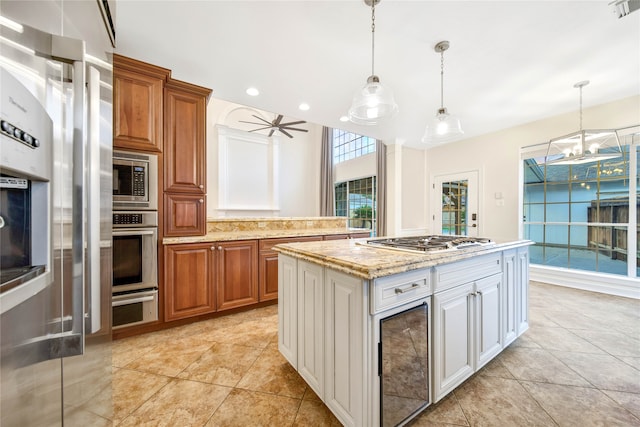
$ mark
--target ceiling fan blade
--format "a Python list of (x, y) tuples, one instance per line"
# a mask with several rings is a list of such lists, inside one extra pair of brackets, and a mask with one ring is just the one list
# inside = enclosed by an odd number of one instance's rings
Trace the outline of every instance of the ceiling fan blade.
[(283, 118), (283, 115), (279, 114), (275, 120), (273, 121), (273, 125), (278, 127)]
[(282, 132), (282, 133), (290, 138), (293, 138), (293, 136), (284, 130), (285, 129), (279, 128), (280, 132)]
[(290, 127), (282, 126), (278, 129), (292, 130), (295, 131), (308, 132), (308, 130), (306, 129), (296, 128)]
[(268, 135), (268, 137), (271, 137), (275, 131), (275, 129), (271, 129), (271, 130)]
[[(266, 124), (264, 123), (259, 123), (247, 121), (239, 120), (239, 122), (252, 124), (256, 125), (263, 126)], [(269, 123), (269, 127), (273, 127), (270, 125)]]
[(272, 123), (254, 114), (252, 114), (252, 116), (265, 123), (269, 125), (272, 125)]
[(270, 126), (265, 126), (263, 127), (250, 130), (250, 132), (258, 131), (260, 130), (271, 129), (274, 127)]
[(280, 127), (284, 126), (288, 126), (292, 125), (303, 124), (307, 122), (305, 121), (302, 120), (298, 121), (290, 122), (286, 123), (282, 123), (279, 125)]

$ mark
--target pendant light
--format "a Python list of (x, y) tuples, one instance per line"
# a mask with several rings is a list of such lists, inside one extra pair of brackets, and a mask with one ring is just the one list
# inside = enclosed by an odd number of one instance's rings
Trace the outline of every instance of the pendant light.
[(580, 130), (567, 135), (552, 139), (549, 142), (545, 159), (546, 165), (576, 165), (617, 158), (622, 157), (622, 151), (616, 130), (609, 129), (584, 130), (582, 121), (582, 91), (583, 87), (589, 84), (589, 81), (582, 81), (573, 85), (580, 90), (580, 103), (579, 112)]
[(382, 120), (392, 116), (398, 111), (398, 107), (390, 90), (383, 87), (374, 71), (375, 35), (375, 6), (381, 0), (364, 0), (365, 4), (371, 7), (372, 56), (372, 71), (365, 86), (354, 95), (352, 103), (348, 113), (349, 120), (356, 124), (373, 125), (378, 123)]
[(443, 103), (444, 58), (444, 52), (449, 48), (450, 44), (448, 41), (441, 41), (435, 45), (434, 51), (441, 54), (441, 105), (434, 119), (428, 123), (423, 137), (422, 142), (427, 143), (437, 143), (446, 142), (460, 136), (464, 133), (459, 118), (449, 114)]

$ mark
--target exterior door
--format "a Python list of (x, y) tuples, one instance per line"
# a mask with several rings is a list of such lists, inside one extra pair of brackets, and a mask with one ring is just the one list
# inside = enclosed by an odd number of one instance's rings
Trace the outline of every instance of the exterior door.
[(435, 176), (433, 182), (433, 198), (435, 211), (433, 216), (434, 224), (434, 234), (453, 235), (463, 235), (477, 237), (479, 227), (478, 198), (478, 170), (459, 173)]

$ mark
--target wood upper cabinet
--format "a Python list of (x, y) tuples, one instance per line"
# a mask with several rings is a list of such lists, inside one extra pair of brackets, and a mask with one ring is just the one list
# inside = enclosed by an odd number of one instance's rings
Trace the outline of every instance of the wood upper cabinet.
[(210, 93), (209, 89), (174, 80), (170, 80), (165, 87), (165, 136), (164, 153), (165, 157), (164, 180), (164, 192), (182, 192), (202, 194), (206, 194), (206, 99)]
[(217, 310), (223, 310), (258, 303), (258, 243), (254, 240), (249, 241), (234, 241), (218, 243), (217, 251)]
[(142, 151), (161, 152), (163, 145), (163, 96), (164, 84), (170, 74), (170, 70), (114, 54), (114, 76), (113, 131), (114, 147)]
[(212, 312), (216, 310), (215, 297), (215, 246), (211, 244), (182, 244), (164, 246), (165, 260), (165, 275), (164, 280), (165, 304), (165, 320), (174, 320)]

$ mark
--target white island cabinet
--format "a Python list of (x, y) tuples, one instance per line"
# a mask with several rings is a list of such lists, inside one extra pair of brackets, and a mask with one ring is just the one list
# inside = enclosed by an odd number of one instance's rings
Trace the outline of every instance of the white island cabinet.
[[(344, 426), (402, 425), (431, 403), (440, 400), (492, 359), (528, 328), (528, 241), (481, 250), (458, 251), (451, 258), (409, 254), (400, 256), (384, 249), (359, 248), (352, 243), (305, 243), (278, 246), (279, 350)], [(419, 351), (403, 367), (402, 344), (408, 337)], [(421, 402), (406, 414), (393, 414), (394, 408), (416, 401), (416, 395)], [(400, 316), (411, 311), (415, 320), (423, 313), (420, 325)], [(398, 397), (394, 388), (399, 386), (407, 395)], [(395, 384), (394, 373), (402, 377)]]

